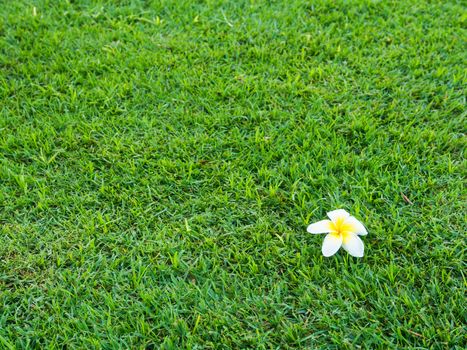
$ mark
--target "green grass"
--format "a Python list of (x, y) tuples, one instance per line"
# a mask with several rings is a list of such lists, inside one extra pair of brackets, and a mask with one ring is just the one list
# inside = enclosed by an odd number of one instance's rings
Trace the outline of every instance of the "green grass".
[[(115, 1), (0, 1), (0, 349), (463, 349), (466, 339), (465, 262), (465, 140), (466, 27), (465, 3), (453, 1)], [(335, 208), (345, 208), (364, 222), (370, 233), (364, 237), (365, 257), (354, 259), (342, 250), (332, 258), (321, 257), (322, 236), (308, 235), (305, 227)]]

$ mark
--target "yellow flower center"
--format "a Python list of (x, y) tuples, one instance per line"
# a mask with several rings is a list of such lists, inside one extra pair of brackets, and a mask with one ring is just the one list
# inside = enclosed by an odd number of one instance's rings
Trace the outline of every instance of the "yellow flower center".
[(352, 224), (346, 223), (344, 218), (338, 218), (335, 222), (333, 221), (330, 222), (331, 233), (336, 235), (337, 236), (342, 236), (344, 243), (346, 242), (349, 237), (349, 234), (353, 232), (354, 228)]

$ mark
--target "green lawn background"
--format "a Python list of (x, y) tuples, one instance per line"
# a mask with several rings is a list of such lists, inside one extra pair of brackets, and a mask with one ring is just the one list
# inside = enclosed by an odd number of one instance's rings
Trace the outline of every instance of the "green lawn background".
[[(21, 349), (462, 349), (465, 345), (465, 193), (464, 189), (466, 22), (465, 2), (451, 1), (27, 1), (0, 1), (0, 349)], [(366, 224), (365, 257), (356, 260), (342, 250), (333, 258), (321, 256), (322, 237), (308, 234), (305, 227), (338, 207), (346, 209)]]

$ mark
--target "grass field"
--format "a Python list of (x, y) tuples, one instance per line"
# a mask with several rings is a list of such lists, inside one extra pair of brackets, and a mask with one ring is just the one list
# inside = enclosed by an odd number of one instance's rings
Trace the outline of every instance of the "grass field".
[[(465, 3), (453, 1), (107, 1), (2, 1), (0, 10), (0, 349), (463, 349), (466, 341), (465, 262), (465, 146), (466, 20)], [(329, 259), (321, 255), (322, 236), (307, 234), (306, 227), (337, 207), (346, 209), (366, 224), (365, 257), (355, 259), (342, 250)]]

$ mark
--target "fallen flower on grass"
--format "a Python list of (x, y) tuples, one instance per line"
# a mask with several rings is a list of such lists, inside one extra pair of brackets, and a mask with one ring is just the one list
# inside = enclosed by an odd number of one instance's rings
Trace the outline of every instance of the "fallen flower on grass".
[(364, 254), (364, 245), (362, 241), (358, 236), (361, 235), (367, 235), (367, 231), (362, 223), (343, 209), (339, 209), (326, 213), (330, 220), (323, 220), (312, 224), (308, 226), (307, 231), (313, 234), (317, 234), (328, 233), (323, 241), (322, 252), (325, 257), (329, 257), (333, 255), (339, 250), (341, 246), (351, 255), (355, 257), (362, 257)]

